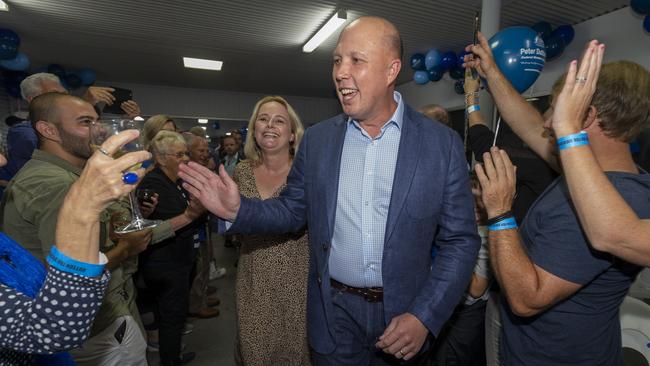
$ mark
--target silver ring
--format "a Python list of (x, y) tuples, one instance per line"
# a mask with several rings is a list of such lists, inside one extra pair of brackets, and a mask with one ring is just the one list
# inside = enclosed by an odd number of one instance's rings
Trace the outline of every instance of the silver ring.
[(100, 146), (100, 147), (97, 148), (98, 151), (104, 155), (108, 157), (109, 157), (113, 158), (112, 157), (104, 148)]
[(580, 76), (576, 78), (576, 82), (579, 83), (586, 83), (587, 79), (588, 78), (584, 76)]
[(402, 351), (400, 348), (399, 353), (403, 358), (405, 356), (405, 352), (404, 354), (403, 349)]

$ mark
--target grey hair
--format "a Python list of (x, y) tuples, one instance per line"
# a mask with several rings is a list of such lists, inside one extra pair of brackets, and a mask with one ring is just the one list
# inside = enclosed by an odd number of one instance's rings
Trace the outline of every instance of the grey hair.
[(28, 98), (33, 98), (41, 94), (42, 94), (42, 82), (49, 81), (61, 84), (59, 77), (53, 74), (47, 73), (37, 73), (27, 77), (22, 81), (20, 85), (21, 95), (24, 100), (28, 100)]
[(178, 143), (187, 146), (187, 144), (183, 136), (179, 133), (165, 130), (161, 130), (155, 137), (151, 142), (150, 146), (153, 154), (155, 156), (168, 153), (170, 150), (172, 144)]

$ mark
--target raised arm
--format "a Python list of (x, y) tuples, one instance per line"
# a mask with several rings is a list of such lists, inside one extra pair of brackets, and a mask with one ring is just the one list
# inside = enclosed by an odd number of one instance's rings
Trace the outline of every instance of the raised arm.
[(559, 169), (554, 153), (554, 147), (551, 141), (544, 137), (544, 117), (518, 93), (497, 67), (487, 40), (479, 31), (478, 36), (480, 44), (467, 46), (466, 51), (474, 53), (474, 59), (466, 55), (465, 66), (475, 69), (488, 83), (490, 92), (501, 115), (515, 133), (555, 170)]
[[(641, 220), (614, 187), (601, 169), (589, 145), (560, 150), (560, 156), (566, 180), (583, 229), (595, 249), (611, 253), (628, 261), (643, 266), (650, 266), (650, 220)], [(582, 128), (582, 118), (590, 107), (592, 97), (596, 90), (598, 77), (604, 51), (604, 45), (592, 40), (578, 68), (576, 60), (570, 63), (565, 84), (557, 99), (552, 121), (554, 130), (558, 138), (579, 132)], [(586, 83), (575, 82), (577, 75), (586, 75)]]

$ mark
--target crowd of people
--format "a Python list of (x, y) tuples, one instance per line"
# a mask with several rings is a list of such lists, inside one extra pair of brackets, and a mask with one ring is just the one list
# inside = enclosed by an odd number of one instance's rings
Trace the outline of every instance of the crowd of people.
[[(628, 60), (603, 64), (604, 44), (589, 42), (580, 61), (574, 60), (553, 88), (551, 108), (543, 116), (518, 93), (498, 69), (484, 35), (467, 48), (465, 84), (468, 145), (478, 164), (469, 166), (460, 136), (450, 128), (444, 109), (436, 104), (415, 112), (395, 89), (403, 54), (400, 32), (386, 19), (363, 16), (343, 28), (333, 55), (332, 77), (343, 113), (306, 129), (291, 105), (282, 96), (264, 96), (253, 108), (245, 140), (237, 129), (221, 139), (219, 152), (210, 148), (203, 129), (180, 131), (171, 117), (162, 114), (149, 117), (140, 133), (125, 131), (93, 150), (89, 131), (100, 122), (95, 103), (112, 103), (110, 88), (94, 88), (81, 98), (66, 94), (55, 75), (37, 74), (24, 81), (23, 96), (29, 103), (29, 121), (12, 121), (23, 142), (12, 141), (1, 208), (0, 279), (0, 329), (2, 336), (0, 364), (52, 363), (52, 357), (77, 365), (147, 365), (146, 350), (158, 352), (162, 366), (191, 362), (196, 354), (183, 350), (182, 335), (192, 330), (187, 317), (209, 318), (220, 314), (209, 281), (225, 270), (215, 268), (212, 235), (224, 235), (226, 245), (237, 247), (235, 360), (238, 365), (613, 365), (622, 361), (619, 307), (637, 274), (649, 263), (650, 175), (634, 163), (628, 143), (650, 124), (650, 71)], [(140, 208), (145, 217), (162, 223), (152, 229), (119, 235), (115, 230), (132, 217), (125, 195), (136, 186), (123, 183), (122, 172), (147, 158), (151, 162), (138, 170), (137, 190), (151, 192)], [(503, 119), (530, 150), (521, 149), (495, 138), (479, 108), (480, 81), (484, 79)], [(112, 158), (113, 152), (138, 137), (146, 150)], [(131, 100), (122, 106), (127, 118), (140, 114), (139, 106)], [(40, 275), (24, 275), (21, 261)]]

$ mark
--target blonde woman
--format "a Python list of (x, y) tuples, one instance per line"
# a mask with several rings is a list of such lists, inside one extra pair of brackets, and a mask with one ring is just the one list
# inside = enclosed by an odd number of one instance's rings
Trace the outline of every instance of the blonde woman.
[(167, 115), (159, 114), (153, 116), (146, 120), (142, 130), (141, 139), (144, 146), (146, 150), (150, 149), (151, 142), (155, 137), (159, 131), (164, 130), (175, 132), (178, 130), (172, 118)]
[[(310, 364), (306, 330), (306, 307), (309, 254), (307, 236), (304, 232), (281, 235), (251, 235), (243, 237), (236, 281), (237, 327), (238, 331), (237, 364), (248, 366), (263, 365), (306, 365)], [(235, 169), (234, 178), (243, 196), (265, 200), (278, 196), (283, 189), (304, 129), (297, 114), (285, 99), (277, 96), (267, 96), (256, 104), (249, 122), (245, 148), (247, 159), (239, 163)]]

